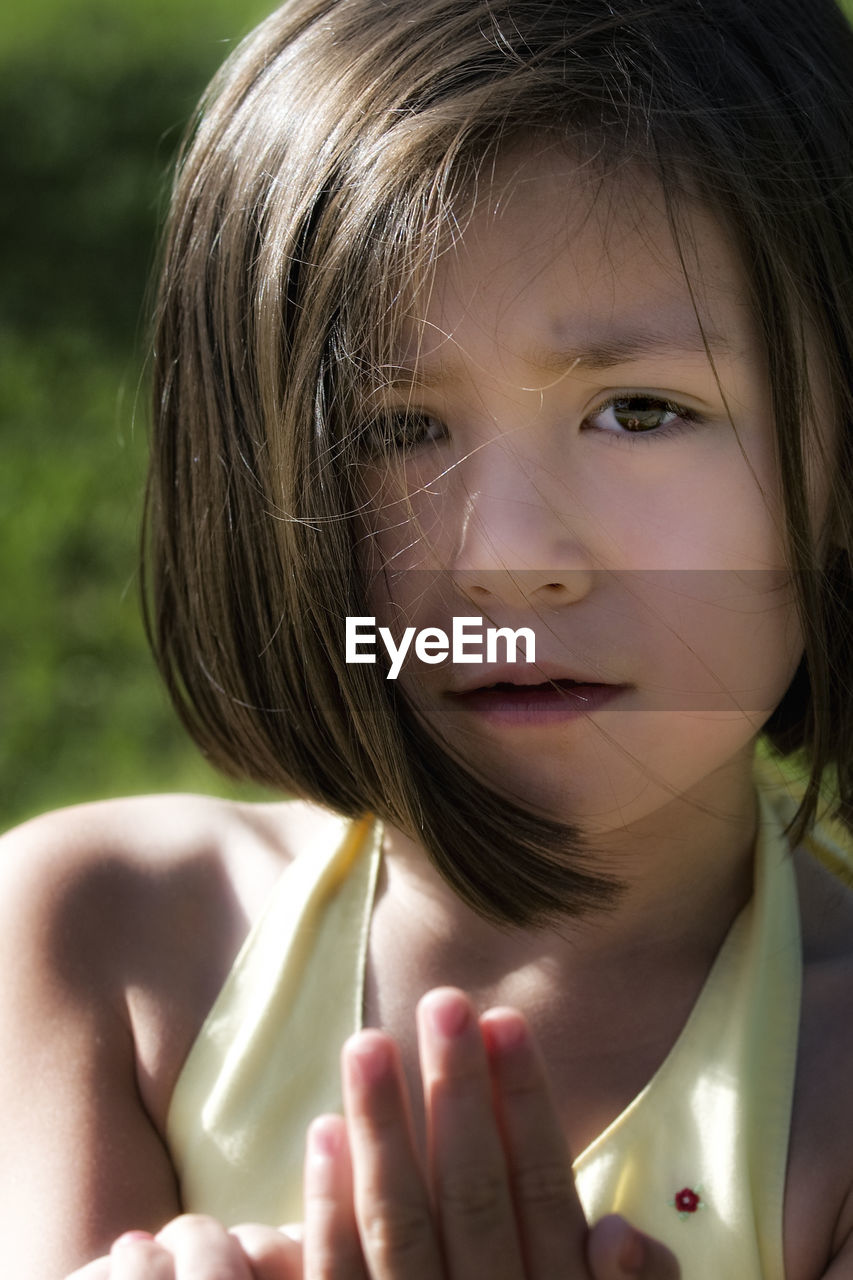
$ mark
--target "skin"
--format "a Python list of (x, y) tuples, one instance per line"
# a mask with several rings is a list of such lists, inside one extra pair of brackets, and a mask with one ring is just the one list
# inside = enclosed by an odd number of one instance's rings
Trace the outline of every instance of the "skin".
[[(612, 1217), (587, 1230), (567, 1172), (568, 1162), (637, 1094), (673, 1046), (731, 922), (749, 897), (756, 814), (748, 765), (757, 728), (785, 690), (802, 648), (787, 591), (766, 383), (746, 308), (740, 267), (717, 227), (695, 214), (695, 297), (706, 331), (724, 334), (732, 352), (717, 360), (718, 383), (702, 351), (646, 352), (628, 367), (544, 369), (530, 345), (589, 342), (587, 327), (666, 323), (695, 347), (696, 316), (656, 193), (634, 182), (610, 193), (625, 198), (591, 206), (565, 156), (509, 156), (428, 298), (415, 299), (397, 386), (382, 390), (389, 413), (412, 407), (439, 425), (391, 471), (365, 468), (376, 514), (367, 546), (377, 565), (394, 564), (394, 600), (423, 626), (445, 617), (448, 580), (468, 611), (538, 628), (554, 662), (596, 659), (602, 677), (631, 685), (625, 701), (553, 728), (486, 725), (454, 704), (447, 668), (406, 669), (402, 689), (449, 744), (495, 780), (578, 825), (590, 849), (617, 862), (626, 890), (616, 912), (551, 931), (500, 932), (458, 901), (410, 839), (389, 830), (369, 944), (364, 1031), (343, 1048), (344, 1118), (322, 1117), (312, 1126), (306, 1162), (306, 1220), (301, 1248), (268, 1223), (229, 1231), (208, 1219), (183, 1215), (164, 1134), (170, 1096), (183, 1061), (249, 929), (287, 863), (323, 832), (327, 817), (311, 805), (242, 806), (188, 797), (119, 801), (46, 816), (6, 837), (0, 862), (0, 945), (9, 982), (0, 985), (0, 1111), (4, 1116), (0, 1195), (4, 1267), (21, 1280), (52, 1280), (77, 1268), (76, 1280), (225, 1277), (241, 1280), (450, 1280), (480, 1274), (520, 1280), (554, 1276), (616, 1280), (638, 1246), (641, 1275), (667, 1280), (679, 1274), (671, 1255)], [(850, 1068), (853, 1063), (853, 903), (803, 849), (794, 852), (803, 927), (804, 1003), (785, 1197), (786, 1280), (843, 1280), (853, 1272)], [(618, 442), (601, 404), (616, 391), (660, 395), (702, 412), (704, 426), (644, 443)], [(649, 571), (683, 576), (678, 600)], [(661, 698), (697, 692), (703, 705), (662, 705)], [(738, 581), (736, 608), (719, 584)], [(737, 688), (732, 705), (705, 702)]]
[(355, 1036), (343, 1048), (346, 1117), (320, 1116), (309, 1129), (305, 1168), (306, 1216), (298, 1245), (283, 1233), (252, 1224), (227, 1231), (207, 1217), (182, 1216), (156, 1234), (130, 1231), (116, 1241), (109, 1255), (75, 1272), (73, 1280), (128, 1280), (138, 1275), (162, 1277), (203, 1274), (222, 1280), (299, 1280), (366, 1280), (404, 1276), (409, 1280), (478, 1275), (544, 1280), (558, 1273), (609, 1280), (631, 1275), (676, 1280), (680, 1272), (671, 1253), (612, 1215), (589, 1232), (574, 1191), (565, 1146), (555, 1125), (542, 1059), (519, 1012), (495, 1008), (479, 1019), (464, 993), (446, 988), (428, 994), (419, 1004), (418, 1017), (424, 1085), (429, 1100), (431, 1143), (429, 1179), (424, 1177), (415, 1147), (399, 1053), (391, 1039), (376, 1030)]
[[(518, 749), (533, 740), (521, 730), (485, 726), (450, 697), (472, 668), (408, 662), (399, 681), (440, 737), (465, 760), (477, 759), (488, 778), (583, 828), (600, 849), (631, 848), (639, 822), (663, 811), (679, 795), (686, 821), (702, 825), (687, 809), (703, 797), (750, 823), (751, 787), (741, 785), (756, 732), (785, 692), (802, 653), (802, 641), (788, 579), (767, 380), (739, 262), (709, 215), (693, 210), (683, 244), (688, 284), (660, 192), (637, 176), (614, 180), (593, 198), (563, 153), (505, 157), (457, 247), (442, 259), (426, 297), (414, 299), (398, 366), (376, 398), (389, 415), (409, 419), (410, 448), (391, 469), (366, 467), (375, 610), (386, 621), (450, 629), (451, 614), (483, 612), (494, 625), (534, 630), (538, 664), (629, 686), (617, 703), (565, 728), (536, 729), (536, 752)], [(632, 393), (676, 404), (699, 422), (660, 412), (661, 428), (632, 433), (623, 428), (607, 400)], [(633, 338), (639, 350), (617, 355)], [(714, 365), (703, 347), (714, 344)]]

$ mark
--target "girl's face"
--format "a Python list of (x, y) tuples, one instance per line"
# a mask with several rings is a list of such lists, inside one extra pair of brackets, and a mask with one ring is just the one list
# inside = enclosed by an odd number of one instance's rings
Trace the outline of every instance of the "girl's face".
[(440, 259), (433, 283), (407, 314), (406, 339), (380, 397), (383, 414), (401, 449), (390, 466), (369, 465), (371, 606), (379, 625), (452, 628), (452, 616), (483, 617), (485, 626), (532, 629), (536, 664), (496, 662), (426, 664), (410, 654), (398, 677), (405, 694), (452, 752), (508, 791), (595, 832), (640, 820), (688, 790), (700, 796), (708, 779), (743, 779), (756, 733), (783, 696), (802, 654), (802, 639), (785, 562), (782, 515), (766, 375), (738, 258), (712, 218), (696, 210), (674, 238), (661, 193), (634, 173), (599, 183), (558, 151), (506, 155), (454, 248)]

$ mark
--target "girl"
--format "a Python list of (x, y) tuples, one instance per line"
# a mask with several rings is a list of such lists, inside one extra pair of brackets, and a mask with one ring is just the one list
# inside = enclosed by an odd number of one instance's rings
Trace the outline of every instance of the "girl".
[[(17, 1277), (272, 1277), (350, 1280), (647, 1276), (691, 1280), (841, 1280), (853, 1274), (853, 1097), (853, 902), (843, 880), (853, 813), (850, 659), (853, 312), (853, 38), (831, 0), (571, 0), (289, 0), (241, 46), (212, 86), (179, 169), (157, 310), (154, 448), (147, 521), (149, 630), (169, 688), (191, 732), (220, 766), (302, 796), (301, 802), (251, 807), (189, 797), (113, 802), (46, 817), (7, 836), (3, 870), (3, 1184), (5, 1268)], [(303, 1223), (301, 1246), (276, 1224)]]

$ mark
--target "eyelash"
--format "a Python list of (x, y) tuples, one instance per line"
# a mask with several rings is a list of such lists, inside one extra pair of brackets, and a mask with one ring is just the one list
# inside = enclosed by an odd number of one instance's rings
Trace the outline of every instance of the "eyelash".
[[(708, 420), (701, 414), (666, 397), (637, 392), (611, 396), (596, 407), (584, 420), (585, 425), (617, 405), (640, 401), (646, 407), (638, 412), (662, 412), (674, 414), (677, 420), (661, 427), (635, 431), (626, 430), (616, 431), (598, 428), (599, 434), (630, 440), (632, 445), (642, 440), (668, 438), (703, 425)], [(385, 447), (414, 451), (429, 444), (436, 444), (447, 438), (447, 430), (436, 415), (415, 411), (403, 411), (385, 416), (380, 423)], [(432, 438), (418, 439), (411, 434), (402, 439), (404, 430), (415, 424), (421, 425), (430, 422), (437, 423), (442, 433)]]
[(623, 393), (610, 397), (598, 405), (594, 411), (586, 416), (583, 422), (588, 423), (616, 405), (641, 401), (646, 407), (645, 411), (664, 412), (674, 414), (676, 420), (661, 427), (637, 431), (624, 430), (618, 431), (599, 429), (600, 433), (621, 439), (630, 439), (632, 445), (642, 440), (647, 441), (675, 436), (703, 425), (708, 420), (702, 414), (663, 396), (651, 395), (645, 392)]
[[(436, 415), (415, 411), (399, 410), (382, 415), (367, 425), (366, 440), (369, 449), (383, 452), (387, 450), (412, 452), (428, 444), (437, 443), (447, 436), (447, 430)], [(414, 424), (418, 425), (431, 421), (437, 423), (441, 429), (441, 434), (434, 439), (418, 440), (411, 429)]]

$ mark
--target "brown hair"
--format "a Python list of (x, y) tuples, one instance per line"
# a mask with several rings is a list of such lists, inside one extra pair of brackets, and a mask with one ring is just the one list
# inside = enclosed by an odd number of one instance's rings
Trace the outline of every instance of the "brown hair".
[[(542, 923), (613, 900), (614, 883), (588, 860), (573, 830), (528, 811), (463, 768), (421, 725), (379, 667), (344, 663), (343, 618), (366, 613), (357, 539), (358, 423), (364, 420), (363, 379), (388, 356), (399, 296), (430, 271), (483, 165), (514, 137), (534, 131), (568, 146), (599, 174), (627, 160), (651, 167), (674, 211), (681, 193), (697, 193), (739, 240), (768, 356), (792, 564), (807, 645), (799, 671), (764, 730), (780, 753), (804, 752), (811, 773), (792, 838), (812, 822), (822, 780), (834, 766), (840, 817), (853, 822), (853, 692), (850, 679), (853, 444), (853, 37), (831, 0), (688, 0), (327, 0), (288, 0), (236, 49), (209, 89), (179, 165), (165, 245), (156, 319), (153, 454), (147, 501), (145, 590), (149, 635), (172, 697), (189, 731), (221, 769), (312, 798), (352, 816), (370, 809), (418, 837), (457, 892), (483, 915), (505, 925)], [(810, 531), (806, 473), (818, 444), (805, 333), (821, 350), (831, 414), (839, 427), (832, 470), (831, 537), (821, 542)]]

